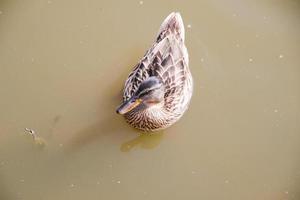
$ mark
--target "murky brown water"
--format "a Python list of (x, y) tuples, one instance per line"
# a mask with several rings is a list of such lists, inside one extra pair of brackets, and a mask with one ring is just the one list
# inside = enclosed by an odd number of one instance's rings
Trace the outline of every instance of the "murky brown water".
[[(300, 199), (300, 45), (300, 2), (291, 0), (237, 1), (146, 1), (102, 1), (34, 0), (23, 1), (0, 0), (0, 111), (0, 200), (30, 200), (135, 199), (154, 199), (265, 200)], [(190, 56), (190, 65), (195, 83), (195, 91), (190, 108), (181, 121), (169, 129), (156, 135), (150, 136), (141, 135), (125, 123), (122, 117), (115, 114), (115, 108), (120, 102), (120, 92), (128, 72), (151, 44), (162, 20), (172, 11), (181, 11), (186, 27), (186, 38)], [(34, 141), (25, 128), (33, 129), (38, 140)]]

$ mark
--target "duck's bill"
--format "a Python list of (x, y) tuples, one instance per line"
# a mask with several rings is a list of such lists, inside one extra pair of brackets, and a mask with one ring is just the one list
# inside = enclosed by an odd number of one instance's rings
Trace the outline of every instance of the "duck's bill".
[(116, 111), (117, 113), (122, 115), (127, 113), (129, 112), (138, 106), (143, 101), (140, 99), (133, 98), (129, 99), (128, 101), (126, 101), (118, 107)]

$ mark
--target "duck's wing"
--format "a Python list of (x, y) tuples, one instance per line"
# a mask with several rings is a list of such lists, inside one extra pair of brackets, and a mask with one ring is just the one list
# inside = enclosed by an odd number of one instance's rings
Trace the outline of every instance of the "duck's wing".
[(181, 17), (179, 13), (171, 13), (165, 20), (162, 24), (155, 43), (146, 53), (142, 60), (135, 66), (133, 70), (130, 74), (125, 84), (123, 100), (127, 100), (135, 93), (142, 81), (146, 79), (151, 76), (156, 76), (160, 78), (163, 82), (166, 90), (165, 97), (166, 102), (174, 101), (174, 95), (182, 92), (184, 85), (185, 81), (186, 73), (189, 73), (188, 64), (188, 54), (186, 48), (184, 44), (184, 26)]

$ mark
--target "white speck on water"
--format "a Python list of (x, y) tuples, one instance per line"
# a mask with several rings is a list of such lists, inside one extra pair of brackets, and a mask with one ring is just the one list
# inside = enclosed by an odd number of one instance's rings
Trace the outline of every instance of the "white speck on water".
[(253, 62), (253, 59), (251, 58), (249, 58), (249, 62)]
[(200, 61), (203, 62), (204, 62), (204, 58), (201, 58)]
[(122, 182), (119, 180), (116, 182), (119, 184)]
[(228, 184), (229, 182), (229, 180), (225, 180), (225, 183)]
[(24, 179), (20, 179), (20, 182), (25, 182), (25, 180)]
[(285, 194), (289, 194), (289, 191), (285, 191)]
[(268, 18), (265, 16), (263, 17), (264, 23), (268, 23)]
[(144, 2), (143, 1), (139, 1), (139, 4), (142, 5), (143, 5)]
[(50, 0), (48, 0), (47, 3), (50, 4), (53, 2)]
[(72, 188), (76, 186), (72, 183), (73, 184), (70, 184), (71, 189)]
[(276, 113), (279, 112), (278, 109), (274, 109), (275, 114)]
[(279, 56), (280, 59), (284, 57), (281, 53)]
[(237, 43), (235, 46), (238, 48), (241, 46)]
[(189, 28), (192, 28), (192, 26), (193, 25), (189, 24), (188, 23), (187, 28), (191, 29)]

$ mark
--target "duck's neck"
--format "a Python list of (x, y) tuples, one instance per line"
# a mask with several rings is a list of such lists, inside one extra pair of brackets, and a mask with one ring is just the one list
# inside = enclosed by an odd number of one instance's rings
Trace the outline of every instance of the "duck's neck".
[(147, 131), (152, 131), (162, 129), (167, 127), (172, 124), (176, 117), (171, 113), (167, 110), (163, 104), (158, 105), (152, 106), (146, 109), (135, 111), (133, 111), (125, 115), (125, 117), (129, 123), (135, 127), (136, 128)]

